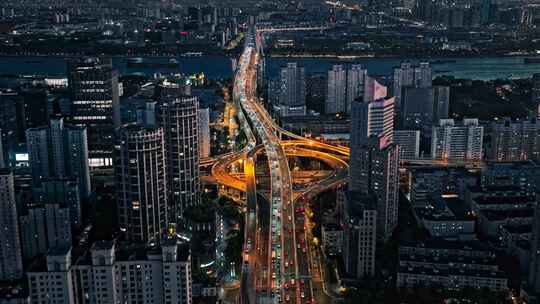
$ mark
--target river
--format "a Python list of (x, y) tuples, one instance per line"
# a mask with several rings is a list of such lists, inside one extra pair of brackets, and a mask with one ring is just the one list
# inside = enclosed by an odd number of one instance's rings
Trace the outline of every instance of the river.
[[(522, 57), (475, 57), (471, 58), (452, 58), (450, 62), (432, 64), (435, 76), (442, 75), (448, 75), (460, 78), (465, 78), (483, 80), (502, 78), (522, 78), (529, 77), (534, 73), (540, 73), (540, 64), (525, 64)], [(128, 68), (125, 57), (113, 57), (113, 66), (123, 74), (142, 74), (150, 76), (156, 73), (166, 74), (181, 73), (189, 74), (203, 72), (209, 79), (229, 78), (232, 74), (232, 65), (229, 57), (221, 56), (204, 56), (200, 57), (189, 57), (176, 58), (180, 64), (178, 69), (164, 68)], [(344, 64), (357, 63), (364, 65), (372, 75), (390, 75), (393, 67), (398, 65), (403, 59), (395, 58), (364, 58), (352, 60), (340, 60), (329, 58), (266, 58), (266, 65), (267, 75), (273, 79), (279, 75), (279, 67), (289, 62), (297, 62), (305, 67), (307, 73), (325, 72), (331, 65), (339, 62)], [(65, 59), (61, 57), (17, 56), (0, 56), (0, 75), (35, 75), (64, 76), (66, 72), (66, 66)], [(144, 62), (154, 62), (167, 63), (171, 58), (158, 57), (154, 58), (144, 58)], [(449, 58), (430, 58), (429, 61), (445, 60)], [(415, 59), (410, 62), (418, 62), (421, 60)]]

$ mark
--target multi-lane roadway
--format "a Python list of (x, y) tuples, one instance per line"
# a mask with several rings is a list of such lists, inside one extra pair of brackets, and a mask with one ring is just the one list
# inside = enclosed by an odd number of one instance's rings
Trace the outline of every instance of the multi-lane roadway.
[[(259, 101), (256, 93), (257, 73), (260, 56), (258, 45), (259, 33), (253, 30), (246, 35), (245, 48), (239, 60), (235, 78), (233, 96), (240, 125), (248, 138), (248, 144), (242, 151), (224, 156), (221, 160), (215, 163), (212, 170), (213, 175), (218, 181), (247, 194), (246, 228), (240, 302), (245, 303), (314, 303), (312, 275), (312, 263), (303, 205), (305, 197), (343, 182), (347, 174), (347, 163), (342, 159), (348, 155), (348, 149), (333, 146), (307, 139), (282, 129), (273, 121), (269, 114)], [(291, 174), (286, 154), (317, 158), (331, 163), (335, 171), (316, 183), (310, 183), (307, 188), (300, 191), (293, 191)], [(255, 172), (257, 155), (264, 148), (270, 182), (266, 199), (259, 199)], [(231, 163), (244, 158), (244, 180), (233, 176), (227, 170)], [(295, 141), (282, 141), (281, 136), (287, 136)]]

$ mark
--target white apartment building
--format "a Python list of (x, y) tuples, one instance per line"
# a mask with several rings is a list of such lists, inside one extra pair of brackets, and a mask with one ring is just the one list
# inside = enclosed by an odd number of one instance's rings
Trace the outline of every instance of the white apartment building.
[(464, 119), (462, 123), (458, 125), (453, 119), (441, 119), (438, 126), (434, 127), (432, 133), (432, 142), (431, 147), (432, 159), (447, 161), (470, 161), (475, 162), (482, 160), (483, 150), (483, 137), (484, 131), (483, 127), (479, 125), (478, 119)]
[(119, 303), (133, 304), (138, 303), (192, 304), (192, 298), (191, 263), (189, 249), (179, 245), (175, 239), (165, 241), (160, 248), (145, 249), (141, 248), (118, 248), (114, 242), (106, 241), (101, 241), (94, 244), (89, 251), (76, 258), (69, 247), (58, 247), (49, 251), (46, 258), (46, 265), (34, 265), (28, 272), (28, 278), (31, 303), (46, 303), (51, 304), (72, 303), (81, 304)]

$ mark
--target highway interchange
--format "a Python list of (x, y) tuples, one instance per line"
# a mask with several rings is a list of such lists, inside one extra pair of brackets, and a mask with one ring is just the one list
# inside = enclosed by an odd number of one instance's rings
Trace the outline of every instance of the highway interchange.
[[(246, 37), (245, 49), (239, 60), (233, 92), (233, 99), (237, 108), (237, 116), (248, 143), (242, 151), (222, 156), (212, 167), (212, 175), (219, 183), (246, 193), (246, 224), (244, 254), (244, 264), (242, 272), (240, 303), (315, 303), (312, 276), (312, 266), (310, 242), (305, 224), (304, 205), (307, 197), (343, 183), (347, 176), (347, 161), (348, 149), (341, 147), (334, 147), (305, 138), (281, 129), (273, 120), (258, 99), (256, 94), (257, 74), (260, 55), (258, 47), (261, 32), (251, 31)], [(307, 157), (318, 159), (329, 164), (333, 169), (329, 175), (301, 189), (294, 189), (287, 155)], [(257, 189), (255, 163), (261, 151), (264, 151), (270, 179), (270, 192), (266, 195), (257, 195), (262, 192)], [(235, 162), (244, 160), (244, 177), (233, 176), (228, 168)], [(281, 136), (287, 136), (293, 140), (281, 140)]]

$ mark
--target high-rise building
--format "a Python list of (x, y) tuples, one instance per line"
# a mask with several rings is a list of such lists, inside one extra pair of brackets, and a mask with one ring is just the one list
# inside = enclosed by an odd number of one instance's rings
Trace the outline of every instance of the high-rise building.
[(57, 246), (71, 246), (72, 242), (70, 213), (68, 208), (63, 208), (58, 204), (38, 204), (27, 207), (27, 214), (20, 216), (21, 235), (23, 255), (25, 259), (30, 259), (35, 257), (40, 254), (45, 254), (48, 250)]
[(200, 144), (199, 142), (200, 150), (200, 158), (210, 157), (210, 113), (208, 108), (201, 108), (198, 113), (199, 117), (199, 136)]
[(344, 251), (345, 271), (355, 279), (361, 279), (375, 275), (375, 256), (377, 236), (377, 205), (376, 198), (372, 195), (368, 195), (357, 192), (348, 192), (346, 196), (342, 222), (344, 241)]
[(23, 113), (21, 113), (24, 106), (23, 98), (18, 92), (11, 90), (2, 90), (0, 93), (0, 128), (5, 132), (9, 132), (19, 141), (24, 141), (24, 131), (26, 128), (25, 121)]
[(399, 156), (400, 160), (414, 160), (419, 158), (420, 154), (420, 131), (416, 130), (394, 130), (393, 142), (399, 146)]
[(383, 240), (387, 240), (391, 235), (397, 225), (399, 182), (399, 147), (394, 144), (387, 144), (381, 145), (380, 138), (371, 137), (367, 143), (358, 145), (351, 145), (350, 168), (350, 178), (349, 189), (352, 191), (358, 191), (365, 194), (373, 193), (377, 200), (377, 236)]
[(393, 83), (393, 93), (396, 99), (396, 107), (401, 108), (402, 104), (402, 90), (406, 87), (413, 87), (422, 88), (431, 87), (432, 83), (432, 70), (429, 63), (421, 63), (416, 66), (408, 62), (404, 62), (398, 67), (394, 68)]
[(504, 161), (535, 160), (540, 160), (540, 121), (536, 118), (528, 120), (516, 121), (508, 119), (502, 121), (492, 122), (491, 127), (492, 131), (491, 135), (492, 145), (490, 159), (498, 161)]
[(347, 73), (342, 65), (334, 65), (331, 70), (328, 71), (328, 75), (327, 80), (328, 81), (327, 94), (325, 106), (325, 114), (333, 114), (346, 112), (347, 108), (347, 83), (346, 79)]
[(433, 89), (429, 87), (424, 88), (416, 87), (406, 87), (402, 89), (401, 115), (403, 128), (408, 129), (420, 129), (431, 128), (433, 121), (433, 115), (434, 111), (433, 107), (434, 103)]
[(295, 115), (303, 113), (305, 116), (306, 96), (306, 88), (305, 71), (304, 67), (298, 66), (297, 63), (288, 63), (287, 66), (281, 68), (280, 75), (280, 96), (279, 101), (280, 107), (288, 108), (283, 112), (288, 113), (295, 113)]
[(449, 116), (450, 92), (450, 87), (446, 86), (432, 86), (433, 94), (433, 111), (432, 122), (437, 122), (441, 119), (447, 119)]
[(312, 74), (306, 79), (306, 103), (308, 108), (320, 113), (324, 113), (324, 108), (326, 97), (327, 81), (327, 77), (326, 73), (318, 73)]
[(199, 101), (197, 97), (178, 97), (165, 99), (160, 105), (161, 111), (160, 113), (161, 125), (164, 129), (168, 176), (169, 181), (168, 186), (171, 195), (169, 203), (171, 207), (169, 216), (171, 224), (176, 223), (177, 225), (181, 224), (186, 208), (199, 204), (200, 198), (199, 155), (199, 129), (198, 125), (199, 121), (198, 113), (199, 109)]
[(0, 228), (2, 232), (0, 234), (0, 281), (8, 281), (20, 279), (23, 275), (22, 254), (21, 250), (15, 194), (13, 173), (7, 169), (0, 169)]
[(388, 143), (392, 142), (394, 127), (394, 98), (389, 98), (387, 99), (380, 99), (367, 102), (359, 102), (353, 104), (351, 116), (351, 124), (354, 124), (354, 128), (351, 129), (351, 145), (358, 144), (365, 144), (371, 136), (382, 137)]
[(116, 169), (118, 222), (121, 229), (127, 233), (129, 239), (144, 242), (153, 242), (159, 240), (161, 235), (166, 231), (168, 220), (168, 198), (166, 152), (165, 148), (164, 133), (162, 128), (150, 129), (135, 125), (125, 125), (119, 132), (119, 139), (117, 145)]
[(43, 178), (50, 178), (75, 177), (78, 179), (80, 195), (84, 199), (88, 197), (91, 191), (90, 182), (87, 137), (87, 129), (83, 127), (68, 125), (64, 124), (63, 118), (59, 117), (55, 117), (50, 120), (50, 125), (37, 128), (32, 128), (27, 130), (27, 146), (33, 182), (35, 186), (40, 186)]
[(476, 162), (482, 160), (483, 144), (483, 127), (479, 126), (478, 119), (464, 119), (462, 123), (457, 126), (453, 119), (444, 119), (439, 121), (439, 125), (433, 128), (432, 133), (432, 138), (431, 151), (432, 159), (449, 161), (469, 161)]
[(73, 115), (71, 118), (74, 123), (81, 126), (86, 126), (88, 131), (89, 164), (91, 168), (96, 167), (112, 167), (112, 163), (114, 142), (114, 130), (120, 126), (119, 92), (118, 77), (117, 73), (112, 67), (112, 63), (111, 59), (96, 58), (86, 58), (84, 59), (70, 60), (68, 63), (68, 81), (73, 105), (72, 107)]
[(24, 111), (23, 115), (24, 119), (24, 126), (27, 128), (32, 128), (41, 126), (47, 124), (48, 116), (48, 93), (45, 89), (34, 88), (33, 89), (29, 89), (22, 92), (24, 103)]
[(431, 133), (431, 127), (441, 119), (447, 119), (449, 110), (449, 96), (450, 90), (447, 86), (419, 87), (409, 86), (401, 89), (402, 96), (401, 107), (401, 116), (403, 128), (410, 129), (419, 129), (424, 131), (427, 133)]
[(18, 92), (8, 89), (4, 90), (0, 90), (0, 133), (5, 159), (5, 165), (9, 167), (14, 167), (16, 161), (15, 156), (18, 144), (25, 142), (25, 132), (26, 128), (24, 116), (24, 106), (23, 97)]
[(54, 294), (55, 303), (73, 303), (77, 304), (94, 303), (124, 303), (128, 304), (145, 303), (169, 303), (192, 304), (192, 283), (190, 250), (184, 245), (178, 245), (176, 239), (163, 241), (159, 247), (146, 248), (133, 246), (125, 247), (117, 246), (114, 242), (102, 241), (94, 243), (88, 252), (82, 253), (88, 258), (82, 258), (66, 246), (55, 247), (49, 251), (44, 259), (34, 263), (27, 273), (30, 297), (32, 303), (50, 303)]
[[(394, 122), (394, 98), (386, 98), (387, 90), (374, 79), (369, 77), (366, 83), (364, 102), (356, 102), (352, 104), (351, 125), (350, 135), (351, 133), (350, 177), (349, 190), (358, 191), (364, 194), (373, 193), (377, 200), (377, 234), (380, 239), (387, 240), (390, 236), (397, 224), (398, 192), (399, 147), (393, 144)], [(366, 95), (375, 99), (366, 99)]]
[(364, 96), (365, 82), (367, 76), (367, 70), (362, 67), (362, 66), (358, 64), (353, 64), (347, 71), (347, 86), (346, 90), (347, 92), (346, 105), (347, 103), (346, 110), (347, 113), (351, 113), (352, 108), (352, 104), (360, 97)]

